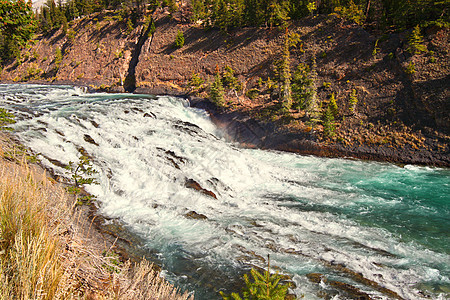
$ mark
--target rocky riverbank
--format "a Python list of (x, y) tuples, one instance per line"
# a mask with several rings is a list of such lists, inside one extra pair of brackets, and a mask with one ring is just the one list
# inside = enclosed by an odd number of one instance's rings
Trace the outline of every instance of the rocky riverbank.
[[(186, 22), (182, 10), (172, 15), (167, 10), (157, 9), (152, 16), (155, 21), (156, 32), (150, 36), (144, 23), (140, 23), (128, 34), (125, 21), (120, 21), (112, 11), (93, 15), (74, 21), (66, 33), (61, 30), (37, 37), (31, 48), (23, 51), (21, 59), (5, 66), (0, 74), (1, 82), (20, 82), (82, 85), (94, 90), (175, 95), (189, 98), (194, 106), (207, 109), (216, 123), (227, 131), (230, 137), (246, 146), (331, 157), (350, 157), (406, 164), (417, 164), (448, 167), (450, 163), (450, 91), (449, 29), (433, 27), (427, 28), (424, 40), (427, 51), (413, 55), (407, 51), (409, 32), (377, 35), (335, 15), (311, 17), (291, 24), (289, 30), (297, 34), (301, 41), (290, 50), (292, 73), (300, 63), (312, 67), (312, 58), (316, 60), (316, 85), (319, 111), (324, 110), (333, 94), (338, 106), (334, 124), (336, 129), (332, 136), (325, 136), (321, 119), (312, 122), (304, 111), (293, 110), (281, 115), (276, 94), (268, 85), (274, 77), (274, 66), (280, 56), (283, 34), (280, 30), (267, 28), (248, 28), (232, 30), (226, 33), (215, 29), (206, 29)], [(223, 72), (226, 67), (230, 67), (243, 90), (225, 90), (225, 106), (218, 107), (208, 101), (208, 86), (214, 79), (215, 72)], [(185, 43), (181, 49), (172, 46), (179, 30), (184, 33)], [(354, 110), (350, 109), (349, 97), (353, 92), (357, 99)], [(191, 85), (194, 74), (204, 82), (198, 86)]]

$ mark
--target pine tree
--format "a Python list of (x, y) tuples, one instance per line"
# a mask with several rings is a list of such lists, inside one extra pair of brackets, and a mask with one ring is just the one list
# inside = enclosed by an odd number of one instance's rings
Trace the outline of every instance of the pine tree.
[(242, 86), (238, 79), (234, 76), (234, 70), (230, 67), (229, 66), (225, 66), (225, 69), (222, 76), (223, 86), (227, 88), (232, 90), (239, 91), (242, 89)]
[(323, 127), (324, 129), (323, 130), (324, 136), (329, 137), (331, 137), (335, 135), (335, 127), (334, 122), (333, 109), (331, 103), (332, 102), (330, 102), (322, 116)]
[(312, 81), (310, 77), (310, 69), (308, 65), (304, 63), (299, 63), (297, 66), (292, 79), (292, 89), (293, 107), (300, 110), (306, 108), (306, 105), (311, 92)]
[(426, 47), (423, 43), (423, 39), (421, 34), (419, 25), (418, 25), (416, 26), (415, 26), (408, 40), (408, 46), (407, 50), (412, 54), (418, 54), (426, 51)]
[(184, 45), (185, 41), (183, 32), (178, 30), (175, 42), (175, 47), (178, 48), (182, 48)]
[(35, 30), (34, 17), (32, 9), (31, 2), (5, 0), (0, 2), (0, 63), (2, 59), (6, 60), (20, 55), (20, 51), (27, 43), (31, 38)]
[(209, 96), (211, 100), (219, 106), (224, 106), (224, 90), (220, 74), (217, 71), (215, 78), (215, 79), (210, 88), (210, 94)]
[(329, 103), (329, 107), (331, 107), (331, 111), (334, 117), (336, 117), (338, 114), (338, 108), (335, 97), (334, 93), (332, 93), (330, 97)]
[(316, 81), (317, 77), (316, 64), (316, 60), (314, 56), (313, 55), (312, 62), (312, 63), (310, 75), (310, 80), (311, 80), (309, 88), (309, 92), (308, 96), (306, 100), (306, 112), (310, 119), (315, 119), (318, 117), (317, 98), (317, 94)]
[(358, 100), (356, 94), (356, 90), (354, 89), (352, 89), (349, 99), (349, 105), (350, 103), (349, 110), (353, 114), (356, 108), (356, 104), (358, 103)]
[(226, 295), (222, 292), (220, 292), (224, 300), (284, 300), (286, 297), (288, 291), (289, 285), (285, 285), (280, 283), (282, 276), (277, 273), (273, 274), (270, 273), (270, 261), (269, 259), (268, 269), (262, 273), (259, 272), (252, 268), (250, 272), (254, 280), (250, 280), (247, 274), (244, 275), (244, 279), (246, 286), (243, 291), (243, 298), (237, 293), (232, 293), (230, 296)]
[(282, 103), (283, 108), (287, 110), (291, 109), (292, 105), (291, 84), (290, 62), (289, 39), (289, 35), (287, 27), (285, 30), (285, 34), (283, 46), (282, 57), (279, 73), (280, 81), (279, 79), (280, 95), (280, 99)]

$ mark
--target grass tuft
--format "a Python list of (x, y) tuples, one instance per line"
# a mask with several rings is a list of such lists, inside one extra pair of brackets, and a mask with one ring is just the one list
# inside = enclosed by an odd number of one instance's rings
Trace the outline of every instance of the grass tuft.
[(119, 256), (102, 255), (102, 253), (112, 253), (112, 246), (105, 251), (103, 242), (94, 238), (90, 231), (91, 225), (84, 219), (81, 210), (75, 206), (75, 198), (71, 197), (53, 180), (46, 177), (45, 173), (37, 172), (35, 166), (26, 164), (26, 159), (9, 159), (6, 155), (12, 141), (0, 133), (0, 299), (135, 299), (193, 300), (193, 296), (187, 293), (180, 294), (175, 287), (161, 278), (155, 268), (145, 260), (133, 265), (129, 262), (119, 262)]

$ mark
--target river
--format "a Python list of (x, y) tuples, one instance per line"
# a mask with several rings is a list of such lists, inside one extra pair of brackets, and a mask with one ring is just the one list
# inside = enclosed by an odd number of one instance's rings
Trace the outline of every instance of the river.
[[(344, 159), (333, 159), (254, 149), (244, 149), (225, 139), (223, 134), (211, 121), (206, 111), (190, 107), (187, 100), (165, 96), (89, 93), (78, 87), (30, 85), (0, 85), (0, 106), (15, 112), (17, 123), (13, 126), (20, 141), (38, 154), (43, 164), (59, 176), (68, 177), (67, 171), (57, 165), (79, 160), (81, 148), (91, 156), (98, 173), (98, 185), (87, 186), (87, 190), (98, 198), (99, 212), (111, 220), (118, 220), (131, 232), (143, 240), (142, 248), (157, 258), (167, 279), (184, 289), (195, 291), (195, 299), (221, 299), (216, 292), (221, 288), (228, 291), (251, 266), (266, 267), (268, 254), (273, 268), (291, 277), (296, 286), (291, 291), (298, 295), (304, 294), (306, 299), (319, 299), (318, 294), (325, 292), (336, 300), (350, 297), (332, 282), (348, 283), (375, 299), (391, 299), (388, 289), (404, 299), (448, 299), (450, 293), (450, 170), (410, 165), (398, 166), (393, 164)], [(327, 279), (317, 284), (308, 279), (311, 273), (322, 273)], [(203, 192), (189, 187), (196, 184), (204, 188)]]

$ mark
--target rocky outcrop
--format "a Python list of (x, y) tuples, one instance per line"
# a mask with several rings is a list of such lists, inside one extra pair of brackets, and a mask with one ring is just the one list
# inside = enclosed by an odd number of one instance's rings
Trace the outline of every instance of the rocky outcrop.
[[(216, 123), (227, 131), (230, 137), (249, 147), (256, 147), (333, 157), (344, 156), (375, 160), (443, 166), (449, 166), (450, 157), (450, 106), (450, 60), (448, 39), (450, 30), (441, 28), (432, 32), (426, 37), (426, 45), (431, 52), (413, 55), (406, 51), (408, 32), (386, 36), (378, 39), (360, 27), (336, 16), (320, 16), (304, 19), (290, 26), (289, 30), (298, 34), (301, 41), (291, 51), (292, 73), (300, 62), (311, 65), (312, 56), (316, 58), (317, 66), (316, 86), (319, 105), (325, 107), (334, 92), (339, 109), (336, 119), (336, 135), (331, 138), (323, 138), (321, 121), (311, 126), (304, 114), (294, 111), (289, 119), (275, 119), (269, 114), (277, 105), (276, 96), (260, 87), (259, 82), (273, 76), (273, 67), (278, 57), (284, 33), (275, 28), (247, 28), (231, 30), (227, 33), (214, 29), (206, 30), (196, 25), (189, 24), (176, 14), (171, 17), (167, 11), (159, 9), (152, 14), (157, 30), (150, 38), (144, 24), (140, 23), (128, 34), (126, 23), (111, 12), (96, 14), (74, 21), (66, 34), (59, 30), (37, 38), (34, 46), (23, 52), (21, 61), (8, 64), (2, 71), (0, 77), (3, 82), (65, 83), (89, 86), (97, 90), (117, 92), (130, 91), (137, 93), (165, 94), (189, 97), (193, 106), (207, 109)], [(242, 92), (225, 94), (228, 105), (226, 109), (221, 109), (204, 99), (208, 96), (205, 88), (200, 88), (195, 98), (189, 84), (192, 74), (198, 74), (206, 84), (212, 81), (215, 73), (223, 70), (226, 66), (231, 67), (243, 87)], [(173, 46), (178, 31), (184, 32), (185, 44), (181, 49)], [(355, 112), (349, 111), (349, 95), (354, 90), (358, 99)], [(255, 101), (245, 97), (245, 92), (253, 88), (261, 89)], [(406, 72), (408, 64), (414, 64), (416, 72)], [(63, 58), (58, 59), (57, 53), (60, 49)]]

